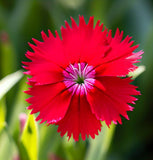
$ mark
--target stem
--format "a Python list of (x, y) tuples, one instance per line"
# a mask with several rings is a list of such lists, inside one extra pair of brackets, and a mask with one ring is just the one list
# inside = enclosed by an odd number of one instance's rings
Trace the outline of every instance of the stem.
[(103, 160), (105, 159), (109, 148), (114, 134), (115, 128), (115, 124), (112, 123), (110, 126), (110, 128), (107, 127), (105, 123), (101, 123), (103, 124), (102, 130), (99, 135), (94, 138), (96, 139), (90, 139), (89, 144), (90, 145), (86, 155), (85, 160), (92, 160), (94, 159), (99, 160)]

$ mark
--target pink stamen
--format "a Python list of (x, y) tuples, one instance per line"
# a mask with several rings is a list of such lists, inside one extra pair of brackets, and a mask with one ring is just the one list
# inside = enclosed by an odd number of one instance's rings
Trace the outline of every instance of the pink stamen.
[(75, 63), (74, 65), (70, 64), (63, 72), (64, 78), (64, 82), (69, 91), (71, 91), (74, 95), (74, 93), (84, 95), (82, 94), (87, 94), (87, 92), (93, 88), (93, 84), (95, 83), (95, 71), (92, 66), (88, 66), (88, 64), (84, 63)]

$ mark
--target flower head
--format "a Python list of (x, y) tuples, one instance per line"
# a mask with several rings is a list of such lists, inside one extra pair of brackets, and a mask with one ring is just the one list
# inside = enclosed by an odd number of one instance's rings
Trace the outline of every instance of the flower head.
[(65, 21), (66, 28), (61, 27), (61, 39), (56, 31), (54, 37), (50, 30), (48, 32), (48, 37), (43, 31), (42, 34), (43, 43), (34, 39), (33, 40), (36, 45), (28, 43), (34, 52), (28, 51), (25, 56), (31, 60), (30, 62), (23, 62), (27, 70), (26, 74), (31, 75), (28, 83), (32, 86), (26, 93), (32, 96), (27, 100), (31, 105), (27, 108), (32, 110), (31, 114), (39, 112), (39, 114), (36, 120), (41, 120), (41, 123), (45, 122), (49, 125), (50, 124), (58, 125), (58, 131), (62, 136), (67, 133), (69, 138), (73, 135), (74, 140), (78, 141), (80, 133), (83, 140), (87, 137), (91, 136), (93, 139), (101, 129), (101, 121), (105, 121), (108, 126), (113, 122), (122, 124), (120, 115), (128, 119), (127, 111), (131, 111), (134, 109), (129, 105), (134, 103), (137, 99), (132, 95), (139, 95), (140, 93), (133, 84), (129, 84), (132, 80), (129, 78), (124, 78), (129, 72), (134, 70), (137, 68), (134, 64), (141, 58), (142, 51), (135, 53), (133, 52), (139, 45), (132, 46), (134, 41), (130, 41), (131, 37), (128, 36), (122, 40), (123, 36), (123, 31), (120, 32), (118, 28), (113, 38), (110, 30), (105, 28), (103, 31), (103, 24), (100, 25), (100, 20), (96, 24), (94, 28), (93, 23), (93, 17), (90, 17), (88, 24), (86, 24), (83, 16), (79, 16), (79, 24), (78, 26), (72, 17), (72, 27)]

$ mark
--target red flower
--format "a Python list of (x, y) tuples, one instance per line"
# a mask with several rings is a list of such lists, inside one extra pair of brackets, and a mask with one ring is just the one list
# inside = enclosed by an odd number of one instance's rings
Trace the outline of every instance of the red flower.
[(134, 109), (129, 104), (137, 100), (137, 99), (131, 95), (139, 95), (140, 93), (135, 86), (130, 84), (132, 80), (129, 78), (119, 78), (121, 77), (125, 77), (129, 72), (138, 68), (132, 64), (139, 62), (137, 60), (141, 58), (142, 50), (136, 53), (132, 52), (139, 46), (132, 46), (133, 42), (129, 40), (132, 38), (128, 36), (122, 41), (123, 31), (121, 33), (118, 28), (113, 38), (111, 32), (106, 28), (102, 31), (104, 24), (100, 25), (100, 21), (97, 22), (95, 27), (93, 27), (93, 17), (90, 17), (88, 25), (86, 24), (83, 16), (79, 16), (79, 24), (78, 26), (72, 17), (71, 19), (72, 23), (72, 27), (65, 21), (66, 28), (61, 27), (62, 39), (59, 36), (57, 32), (55, 32), (56, 36), (54, 37), (49, 29), (48, 36), (43, 32), (42, 33), (43, 43), (34, 39), (33, 40), (36, 45), (29, 44), (34, 52), (27, 51), (26, 56), (32, 62), (24, 62), (24, 68), (29, 70), (25, 73), (31, 75), (28, 84), (32, 86), (26, 93), (33, 96), (26, 100), (31, 104), (27, 109), (32, 109), (31, 114), (39, 112), (39, 116), (35, 119), (48, 124), (53, 124), (58, 125), (58, 130), (62, 136), (67, 133), (67, 135), (70, 139), (73, 133), (73, 138), (78, 141), (80, 133), (83, 140), (90, 135), (93, 139), (101, 129), (101, 121), (105, 121), (108, 126), (113, 122), (122, 124), (120, 116), (121, 115), (128, 119), (127, 111), (131, 111)]

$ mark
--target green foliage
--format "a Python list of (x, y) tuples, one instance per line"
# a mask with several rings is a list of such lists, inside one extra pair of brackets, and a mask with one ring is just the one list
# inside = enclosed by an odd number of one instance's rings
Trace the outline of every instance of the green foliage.
[(145, 71), (145, 66), (140, 66), (134, 71), (129, 73), (128, 75), (130, 78), (131, 76), (133, 80), (134, 79), (138, 77), (140, 75)]
[[(125, 1), (121, 0), (112, 1), (104, 0), (23, 0), (0, 0), (0, 160), (14, 160), (17, 156), (22, 160), (53, 160), (57, 159), (68, 160), (119, 160), (152, 159), (153, 157), (152, 150), (150, 149), (153, 144), (152, 131), (153, 130), (152, 109), (153, 104), (152, 100), (153, 80), (152, 71), (153, 73), (153, 65), (152, 61), (153, 57), (152, 51), (153, 51), (153, 0), (129, 0)], [(144, 69), (142, 66), (135, 72), (128, 75), (136, 79), (135, 84), (138, 85), (142, 95), (139, 101), (136, 103), (134, 112), (129, 113), (130, 121), (123, 120), (124, 125), (119, 125), (115, 128), (113, 124), (109, 129), (103, 123), (102, 131), (99, 136), (96, 136), (95, 140), (90, 139), (85, 141), (74, 142), (71, 138), (68, 142), (66, 137), (61, 138), (57, 131), (56, 126), (37, 125), (33, 115), (29, 115), (23, 132), (21, 132), (19, 116), (21, 112), (27, 113), (26, 107), (29, 105), (24, 101), (28, 96), (22, 92), (28, 88), (26, 82), (27, 77), (22, 75), (21, 66), (21, 62), (26, 59), (24, 55), (29, 48), (27, 42), (34, 38), (41, 40), (40, 33), (43, 29), (46, 33), (49, 28), (54, 33), (55, 30), (61, 31), (60, 30), (61, 25), (64, 25), (64, 20), (70, 21), (70, 15), (78, 22), (78, 15), (84, 15), (86, 22), (90, 16), (95, 16), (95, 22), (99, 19), (114, 33), (117, 27), (123, 30), (125, 34), (122, 36), (128, 35), (132, 36), (136, 43), (141, 43), (139, 50), (144, 49), (145, 52), (142, 65), (146, 66), (146, 70), (144, 74), (140, 75)]]
[(29, 113), (28, 119), (25, 125), (23, 132), (21, 136), (20, 144), (19, 145), (21, 160), (37, 160), (38, 158), (38, 134), (37, 127), (34, 117), (34, 115), (30, 115)]
[(106, 159), (106, 155), (108, 151), (112, 138), (115, 128), (115, 125), (112, 123), (109, 129), (104, 122), (103, 124), (102, 122), (102, 130), (100, 134), (98, 135), (100, 136), (96, 136), (95, 140), (91, 139), (90, 140), (90, 145), (88, 149), (86, 159), (84, 160), (93, 160), (96, 156), (96, 160), (102, 160)]
[(3, 128), (4, 128), (6, 124), (5, 125), (6, 112), (6, 108), (4, 100), (1, 100), (0, 103), (0, 134)]
[(11, 74), (7, 76), (0, 81), (0, 101), (1, 99), (14, 85), (21, 79), (23, 75), (21, 71), (17, 71), (17, 72)]
[(0, 134), (0, 159), (3, 160), (12, 160), (13, 154), (16, 154), (17, 152), (15, 148), (15, 146), (12, 139), (7, 130), (7, 128), (5, 128)]

